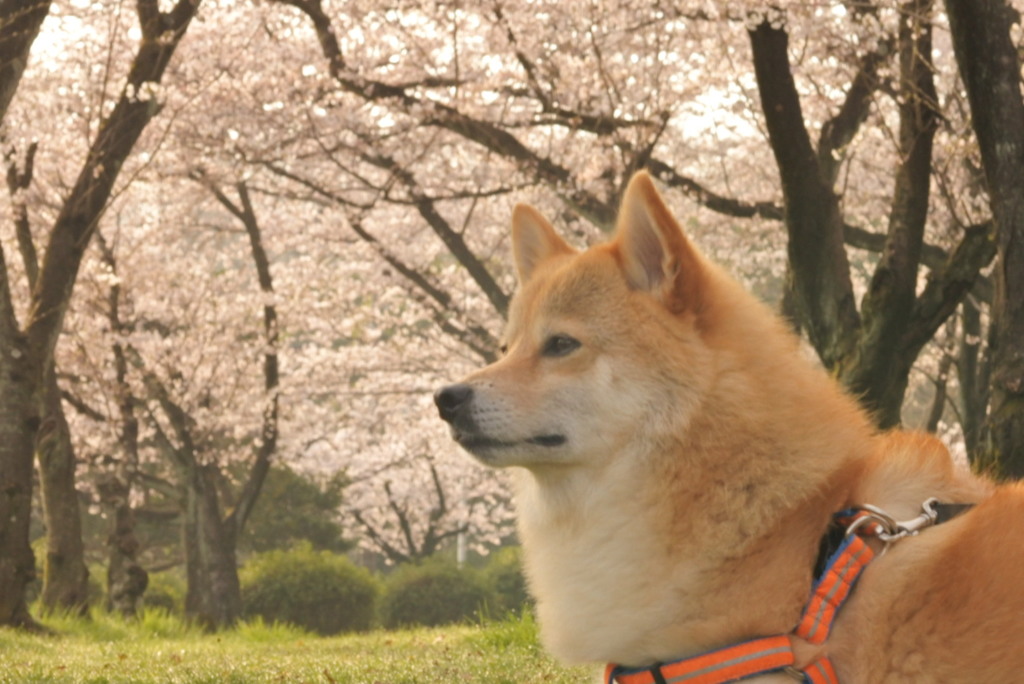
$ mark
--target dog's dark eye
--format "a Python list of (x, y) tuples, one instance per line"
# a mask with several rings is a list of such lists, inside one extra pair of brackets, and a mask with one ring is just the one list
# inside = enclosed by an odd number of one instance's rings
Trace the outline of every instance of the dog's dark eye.
[(546, 340), (542, 352), (544, 356), (555, 357), (565, 356), (580, 347), (581, 343), (573, 337), (566, 335), (553, 335)]
[(501, 344), (499, 348), (499, 352), (501, 356), (505, 356), (507, 354), (508, 350), (508, 345), (506, 344)]

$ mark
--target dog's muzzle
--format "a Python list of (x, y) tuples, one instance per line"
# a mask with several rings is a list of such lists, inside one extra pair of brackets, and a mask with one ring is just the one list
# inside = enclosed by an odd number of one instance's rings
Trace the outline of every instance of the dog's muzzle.
[(435, 392), (433, 397), (441, 418), (451, 426), (453, 438), (466, 449), (478, 455), (482, 450), (504, 448), (525, 444), (550, 448), (562, 446), (568, 440), (564, 435), (555, 433), (543, 433), (528, 438), (509, 441), (495, 439), (482, 430), (473, 417), (472, 405), (474, 397), (474, 389), (464, 382), (446, 386)]

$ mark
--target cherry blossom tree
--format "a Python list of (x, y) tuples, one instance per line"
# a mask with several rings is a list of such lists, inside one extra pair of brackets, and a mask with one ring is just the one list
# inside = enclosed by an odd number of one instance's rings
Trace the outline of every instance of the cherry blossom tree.
[[(153, 558), (133, 520), (156, 507), (185, 526), (192, 609), (213, 623), (229, 622), (237, 604), (214, 605), (213, 593), (234, 597), (234, 545), (271, 458), (298, 469), (344, 474), (346, 535), (393, 563), (435, 554), (461, 535), (482, 549), (508, 538), (512, 513), (503, 480), (456, 450), (431, 406), (432, 389), (494, 358), (514, 279), (507, 260), (509, 208), (519, 200), (539, 205), (581, 248), (604, 237), (626, 179), (638, 168), (651, 169), (697, 243), (785, 312), (823, 360), (875, 413), (881, 426), (912, 421), (945, 432), (960, 429), (971, 452), (984, 448), (990, 385), (995, 405), (1007, 406), (1005, 358), (989, 382), (989, 342), (1010, 330), (988, 313), (1014, 280), (988, 271), (1003, 223), (988, 201), (994, 187), (968, 78), (957, 80), (977, 48), (955, 46), (956, 13), (926, 0), (835, 3), (679, 2), (520, 3), (502, 0), (451, 3), (351, 0), (218, 0), (180, 41), (185, 58), (165, 64), (164, 87), (131, 81), (134, 52), (152, 42), (130, 13), (101, 5), (54, 7), (4, 121), (9, 220), (0, 225), (0, 243), (30, 256), (76, 195), (77, 167), (119, 112), (119, 99), (148, 101), (155, 123), (125, 157), (85, 167), (98, 179), (123, 162), (125, 173), (77, 235), (76, 297), (65, 302), (45, 288), (59, 317), (10, 285), (34, 280), (41, 303), (49, 258), (10, 260), (0, 274), (0, 327), (5, 349), (53, 355), (54, 373), (3, 398), (13, 414), (57, 429), (18, 434), (25, 444), (78, 455), (77, 486), (111, 521), (109, 592), (131, 613)], [(86, 36), (66, 50), (46, 31), (76, 21)], [(0, 551), (0, 579), (31, 567), (8, 563), (28, 541)], [(3, 475), (25, 479), (32, 461), (2, 458)], [(254, 256), (249, 225), (258, 225), (263, 257)], [(124, 97), (110, 94), (126, 79), (135, 85)], [(261, 271), (273, 272), (273, 293), (263, 286)], [(10, 501), (28, 505), (24, 485)], [(269, 384), (271, 348), (279, 366)]]
[[(431, 390), (445, 379), (454, 353), (466, 359), (466, 369), (495, 355), (499, 317), (492, 302), (507, 303), (511, 275), (500, 268), (493, 275), (483, 254), (496, 249), (486, 243), (504, 241), (503, 186), (465, 191), (451, 198), (425, 193), (411, 173), (401, 178), (402, 186), (419, 195), (414, 221), (404, 200), (392, 201), (389, 178), (399, 169), (397, 162), (364, 144), (361, 155), (340, 148), (337, 137), (368, 126), (355, 115), (319, 116), (317, 100), (323, 77), (313, 66), (318, 54), (300, 41), (292, 60), (275, 60), (275, 78), (221, 82), (211, 100), (226, 102), (224, 118), (213, 122), (201, 115), (184, 114), (182, 141), (191, 152), (183, 157), (203, 159), (209, 173), (245, 178), (255, 202), (272, 212), (267, 233), (286, 257), (280, 268), (280, 300), (291, 303), (281, 323), (289, 346), (288, 374), (282, 380), (282, 404), (302, 409), (283, 409), (281, 458), (305, 462), (308, 467), (345, 471), (350, 484), (345, 497), (350, 534), (367, 548), (395, 560), (423, 557), (462, 531), (478, 546), (507, 536), (511, 515), (503, 483), (488, 471), (476, 468), (453, 448), (431, 409)], [(495, 229), (477, 244), (466, 244), (466, 221), (477, 216), (493, 217)], [(275, 31), (291, 31), (300, 24), (276, 11), (263, 20)], [(487, 294), (465, 288), (461, 265), (468, 263)], [(262, 34), (260, 51), (288, 50), (290, 44)], [(283, 126), (293, 131), (287, 141), (265, 135)], [(293, 82), (290, 98), (282, 98), (279, 82)], [(246, 71), (237, 61), (231, 68)]]
[[(501, 315), (508, 296), (508, 274), (491, 260), (503, 237), (466, 229), (471, 225), (502, 225), (503, 197), (531, 198), (567, 220), (585, 243), (610, 224), (618, 191), (631, 170), (645, 165), (688, 200), (683, 213), (696, 211), (702, 223), (730, 226), (735, 219), (750, 219), (769, 244), (781, 244), (770, 222), (786, 222), (790, 206), (834, 206), (825, 219), (810, 218), (839, 260), (794, 259), (810, 244), (790, 231), (791, 265), (802, 273), (804, 301), (816, 302), (819, 264), (832, 265), (821, 273), (836, 280), (845, 312), (835, 320), (796, 306), (795, 321), (814, 333), (820, 355), (858, 391), (878, 381), (868, 402), (884, 425), (897, 423), (907, 380), (921, 349), (973, 287), (983, 302), (989, 293), (978, 273), (991, 257), (991, 225), (981, 205), (963, 202), (958, 188), (970, 187), (976, 178), (953, 167), (965, 151), (954, 142), (968, 131), (956, 109), (944, 113), (948, 128), (937, 130), (928, 83), (932, 12), (930, 5), (886, 4), (843, 13), (811, 5), (795, 7), (763, 25), (785, 39), (796, 34), (808, 59), (791, 65), (787, 41), (770, 47), (783, 59), (766, 70), (773, 78), (798, 73), (786, 96), (822, 131), (816, 150), (804, 131), (817, 182), (802, 191), (819, 197), (767, 199), (780, 191), (766, 154), (788, 142), (772, 140), (773, 111), (760, 100), (755, 59), (738, 41), (760, 22), (744, 8), (727, 10), (704, 3), (672, 7), (599, 6), (582, 13), (544, 4), (540, 17), (546, 31), (535, 31), (538, 8), (493, 3), (452, 8), (411, 5), (387, 9), (347, 2), (343, 10), (315, 0), (283, 1), (299, 13), (267, 14), (267, 31), (294, 44), (309, 93), (288, 101), (266, 93), (264, 105), (308, 126), (285, 146), (268, 144), (254, 131), (236, 130), (238, 160), (290, 182), (293, 198), (340, 211), (344, 223), (406, 282), (406, 294), (439, 308), (434, 321), (480, 337), (469, 346), (485, 361), (494, 333), (493, 314)], [(469, 275), (478, 309), (451, 312), (452, 301), (419, 256), (372, 227), (403, 220), (402, 210), (414, 210)], [(378, 510), (391, 513), (398, 531), (404, 510), (385, 480), (378, 483)], [(717, 253), (734, 252), (727, 231), (704, 233)], [(304, 39), (317, 44), (327, 66), (320, 68), (298, 42)], [(679, 55), (689, 54), (692, 80), (680, 79)], [(848, 246), (868, 250), (845, 264)], [(942, 82), (955, 106), (957, 91), (951, 79)], [(889, 214), (889, 232), (869, 230)], [(708, 144), (695, 130), (718, 137), (717, 146)], [(929, 285), (917, 296), (918, 282), (930, 271)], [(433, 250), (432, 243), (416, 241), (416, 251)], [(931, 175), (944, 194), (931, 196)], [(418, 491), (435, 491), (427, 476)], [(742, 178), (743, 195), (728, 192)], [(890, 255), (875, 268), (873, 253)]]
[[(604, 227), (610, 224), (618, 189), (634, 168), (648, 167), (671, 188), (679, 188), (699, 204), (727, 216), (761, 216), (787, 224), (791, 283), (787, 298), (795, 323), (805, 329), (822, 359), (861, 397), (883, 427), (897, 424), (911, 368), (922, 349), (976, 283), (980, 269), (992, 259), (990, 220), (967, 227), (951, 253), (924, 243), (927, 226), (945, 221), (946, 209), (929, 201), (938, 110), (932, 53), (932, 3), (870, 3), (852, 10), (799, 3), (786, 9), (718, 8), (707, 2), (641, 9), (626, 3), (573, 13), (545, 4), (540, 16), (552, 32), (530, 34), (522, 29), (536, 20), (536, 6), (521, 14), (503, 3), (429, 13), (426, 9), (334, 12), (319, 0), (281, 0), (308, 16), (340, 96), (387, 112), (384, 132), (360, 134), (361, 158), (391, 171), (395, 190), (407, 187), (427, 158), (403, 161), (400, 153), (378, 153), (403, 135), (457, 140), (480, 151), (489, 164), (512, 164), (522, 181), (552, 187), (570, 209)], [(733, 126), (763, 123), (780, 172), (782, 204), (711, 191), (715, 179), (701, 180), (672, 160), (691, 158), (692, 143), (673, 134), (668, 122), (707, 116), (707, 105), (689, 117), (684, 102), (700, 97), (667, 64), (685, 53), (700, 55), (702, 86), (725, 100), (733, 88), (704, 65), (714, 55), (736, 73), (737, 46), (708, 50), (706, 29), (736, 33), (750, 26), (754, 85), (747, 82)], [(888, 192), (865, 174), (852, 174), (857, 146), (877, 144), (860, 130), (870, 125), (899, 132), (887, 143), (895, 186)], [(387, 60), (341, 47), (360, 44), (366, 23), (397, 44), (424, 36), (450, 35), (445, 52), (423, 41)], [(883, 253), (858, 308), (846, 250), (847, 242)], [(843, 214), (864, 193), (873, 193), (872, 210), (890, 217), (887, 234), (865, 231)], [(797, 32), (807, 59), (798, 68), (790, 63), (789, 32)], [(587, 37), (584, 47), (556, 51), (558, 34)], [(811, 98), (802, 95), (793, 74), (827, 87)], [(616, 156), (575, 162), (574, 151), (613, 150)], [(821, 121), (818, 145), (813, 145), (804, 120)], [(917, 297), (915, 290), (926, 263), (930, 267), (929, 287)], [(604, 183), (590, 183), (574, 169), (589, 166)], [(485, 56), (464, 33), (487, 36)], [(406, 200), (416, 206), (425, 193), (415, 188)], [(432, 55), (434, 60), (408, 60), (406, 54)], [(737, 175), (753, 171), (730, 161)], [(758, 184), (769, 195), (774, 178)]]
[[(5, 483), (4, 507), (0, 512), (0, 538), (5, 546), (0, 552), (0, 624), (31, 625), (24, 601), (24, 588), (34, 575), (33, 555), (27, 543), (33, 448), (38, 449), (49, 530), (44, 594), (51, 605), (84, 606), (86, 572), (80, 550), (81, 545), (74, 482), (74, 458), (68, 447), (60, 404), (54, 393), (54, 355), (84, 251), (113, 191), (122, 166), (147, 124), (160, 109), (155, 90), (198, 6), (189, 0), (182, 0), (164, 13), (153, 0), (139, 0), (136, 6), (141, 37), (124, 79), (124, 85), (90, 141), (88, 152), (75, 181), (64, 198), (50, 229), (41, 261), (37, 267), (26, 262), (26, 273), (37, 273), (30, 281), (30, 303), (23, 322), (19, 322), (12, 297), (6, 262), (0, 262), (0, 346), (3, 350), (0, 372), (0, 472)], [(24, 60), (28, 47), (15, 52), (14, 60)], [(14, 78), (2, 84), (5, 91), (18, 85)]]
[[(140, 253), (147, 247), (156, 255), (152, 232), (135, 230), (118, 233), (116, 242), (99, 239), (100, 259), (91, 266), (105, 269), (107, 277), (95, 279), (97, 299), (87, 296), (85, 302), (106, 313), (104, 329), (88, 331), (102, 321), (77, 318), (80, 344), (62, 358), (62, 367), (78, 378), (68, 393), (76, 409), (80, 451), (89, 455), (90, 470), (96, 474), (93, 494), (110, 512), (108, 594), (123, 612), (133, 613), (145, 584), (134, 520), (151, 506), (172, 507), (182, 529), (182, 557), (188, 580), (186, 612), (206, 626), (219, 627), (234, 623), (241, 611), (236, 554), (237, 543), (277, 449), (279, 408), (278, 324), (271, 268), (257, 216), (244, 182), (226, 190), (210, 178), (196, 174), (194, 181), (226, 211), (212, 215), (205, 206), (202, 213), (226, 234), (209, 256), (220, 264), (184, 258), (162, 271), (165, 282), (137, 269), (154, 263)], [(203, 232), (210, 227), (184, 231), (177, 239), (182, 256)], [(172, 294), (176, 282), (190, 282), (191, 287)], [(127, 207), (118, 215), (121, 221), (133, 220)], [(262, 323), (251, 320), (252, 311), (262, 311)], [(241, 224), (241, 233), (228, 227), (235, 221)], [(152, 225), (150, 229), (172, 230), (171, 226)], [(94, 337), (107, 345), (88, 344)], [(150, 184), (142, 179), (137, 193)], [(155, 290), (140, 285), (146, 280)]]

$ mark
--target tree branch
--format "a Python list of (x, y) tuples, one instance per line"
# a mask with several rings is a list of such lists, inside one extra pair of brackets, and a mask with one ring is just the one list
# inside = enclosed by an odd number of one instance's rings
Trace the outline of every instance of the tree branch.
[[(936, 92), (931, 61), (932, 31), (932, 0), (910, 0), (902, 6), (898, 40), (900, 57), (899, 104), (900, 119), (899, 138), (900, 161), (897, 167), (886, 243), (861, 306), (862, 323), (855, 358), (844, 367), (840, 377), (874, 414), (882, 428), (897, 426), (910, 368), (920, 349), (919, 345), (906, 346), (908, 329), (914, 306), (921, 252), (928, 215), (933, 139), (938, 120)], [(947, 316), (955, 310), (958, 300), (946, 307)]]
[(52, 2), (48, 0), (1, 0), (0, 5), (0, 81), (0, 122), (2, 122), (17, 89), (26, 66), (31, 48), (50, 9)]
[(428, 556), (434, 554), (445, 540), (458, 535), (468, 529), (468, 524), (460, 525), (441, 531), (439, 525), (449, 511), (443, 486), (438, 472), (435, 465), (431, 462), (430, 469), (432, 481), (437, 499), (437, 505), (432, 508), (429, 515), (429, 522), (422, 549), (423, 555)]
[[(432, 317), (441, 330), (458, 340), (488, 363), (494, 360), (498, 341), (483, 325), (471, 324), (461, 329), (453, 324), (452, 312), (457, 310), (452, 296), (427, 273), (418, 270), (397, 256), (364, 227), (361, 214), (374, 204), (356, 205), (319, 184), (270, 163), (264, 163), (265, 168), (299, 184), (344, 210), (350, 227), (358, 237), (372, 247), (383, 260), (413, 285), (410, 293), (417, 301), (431, 312)], [(463, 312), (459, 312), (459, 318), (468, 318)], [(448, 230), (455, 232), (449, 225)], [(475, 262), (476, 257), (470, 253)]]
[(679, 190), (696, 203), (719, 214), (739, 218), (761, 218), (782, 221), (785, 217), (784, 209), (777, 204), (767, 201), (751, 203), (717, 194), (692, 178), (681, 175), (674, 167), (659, 159), (651, 158), (646, 167), (667, 187)]
[(509, 301), (509, 295), (503, 291), (483, 264), (471, 250), (460, 233), (454, 230), (438, 210), (433, 199), (423, 192), (413, 174), (388, 155), (363, 153), (362, 157), (365, 161), (388, 171), (404, 186), (418, 212), (453, 255), (466, 270), (500, 315), (506, 318)]
[(526, 75), (530, 91), (540, 105), (542, 115), (548, 115), (537, 122), (546, 125), (558, 125), (575, 130), (587, 131), (599, 136), (608, 136), (625, 129), (642, 128), (658, 128), (665, 122), (621, 118), (607, 115), (594, 115), (560, 106), (549, 96), (540, 82), (538, 71), (535, 64), (520, 48), (515, 34), (508, 22), (500, 4), (495, 4), (494, 12), (497, 22), (505, 31), (506, 38), (513, 49), (516, 59)]
[(806, 128), (797, 90), (789, 65), (787, 32), (765, 21), (749, 32), (754, 59), (755, 73), (772, 150), (779, 169), (785, 205), (785, 222), (788, 234), (788, 253), (792, 277), (792, 303), (814, 346), (826, 367), (834, 369), (848, 356), (860, 325), (843, 240), (843, 225), (837, 199), (822, 172)]
[(131, 345), (126, 345), (125, 350), (128, 361), (142, 373), (143, 381), (150, 396), (157, 401), (168, 420), (180, 445), (175, 445), (163, 428), (150, 409), (150, 420), (159, 441), (164, 447), (179, 463), (182, 467), (191, 472), (197, 469), (197, 445), (193, 438), (192, 429), (193, 420), (181, 406), (173, 400), (164, 383), (150, 370), (146, 369), (141, 356)]
[(26, 150), (24, 161), (20, 170), (15, 157), (16, 150), (13, 146), (4, 154), (7, 165), (7, 184), (11, 201), (16, 237), (29, 284), (30, 290), (35, 287), (39, 271), (38, 259), (31, 231), (26, 194), (32, 182), (34, 167), (34, 160), (39, 144), (34, 140)]
[(564, 201), (597, 225), (612, 225), (615, 215), (615, 208), (585, 190), (573, 186), (572, 175), (568, 169), (534, 152), (507, 131), (489, 122), (477, 120), (444, 103), (428, 98), (415, 96), (410, 89), (354, 75), (348, 69), (329, 18), (318, 0), (274, 0), (281, 4), (293, 6), (303, 12), (313, 23), (330, 73), (343, 91), (351, 93), (368, 102), (389, 101), (406, 111), (420, 112), (423, 124), (450, 131), (491, 151), (513, 160), (523, 169), (554, 189)]
[(269, 259), (263, 244), (262, 233), (246, 183), (242, 181), (236, 183), (235, 189), (239, 199), (238, 205), (233, 201), (201, 170), (195, 170), (190, 176), (204, 185), (224, 207), (242, 223), (249, 238), (251, 253), (257, 272), (259, 287), (264, 296), (264, 333), (266, 349), (263, 363), (265, 399), (260, 440), (257, 446), (255, 456), (235, 505), (225, 521), (236, 536), (240, 533), (254, 506), (270, 468), (271, 459), (275, 453), (278, 439), (279, 397), (278, 389), (280, 384), (278, 349), (279, 336), (277, 311), (273, 301), (274, 291)]
[(955, 310), (968, 294), (977, 287), (980, 270), (994, 260), (997, 250), (997, 231), (993, 220), (967, 228), (964, 237), (942, 267), (934, 270), (929, 274), (925, 288), (916, 300), (905, 344), (910, 349), (920, 349), (931, 339), (942, 324)]
[(126, 84), (110, 116), (102, 124), (79, 175), (57, 218), (48, 243), (36, 286), (33, 291), (27, 334), (42, 368), (52, 358), (84, 252), (103, 213), (121, 168), (144, 129), (160, 108), (156, 89), (187, 27), (198, 7), (198, 0), (179, 0), (170, 14), (159, 13), (157, 0), (139, 0), (137, 5), (143, 37), (131, 66)]
[(858, 71), (854, 78), (838, 112), (822, 126), (818, 147), (818, 162), (826, 182), (832, 187), (837, 179), (842, 158), (841, 152), (852, 140), (869, 114), (873, 96), (879, 85), (878, 69), (890, 58), (893, 48), (893, 42), (890, 36), (879, 42), (878, 48), (862, 57)]
[(106, 423), (108, 419), (106, 415), (88, 405), (86, 401), (66, 390), (61, 390), (60, 395), (61, 399), (66, 402), (76, 410), (79, 414), (99, 423)]
[(374, 543), (387, 557), (392, 562), (398, 564), (409, 562), (412, 558), (407, 554), (402, 552), (396, 547), (392, 545), (369, 523), (359, 511), (353, 511), (352, 514), (358, 523), (363, 526), (367, 534)]
[(390, 482), (386, 481), (382, 487), (387, 495), (389, 508), (393, 511), (397, 520), (408, 548), (410, 557), (418, 557), (419, 555), (417, 547), (414, 538), (411, 525), (405, 510), (398, 504), (393, 495)]

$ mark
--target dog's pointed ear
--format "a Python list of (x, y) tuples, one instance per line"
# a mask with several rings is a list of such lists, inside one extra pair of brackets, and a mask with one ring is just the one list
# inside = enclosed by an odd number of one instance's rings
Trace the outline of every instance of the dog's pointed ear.
[(685, 235), (663, 200), (652, 179), (646, 172), (639, 172), (631, 180), (624, 194), (616, 228), (615, 240), (622, 258), (622, 265), (628, 281), (634, 288), (649, 291), (657, 297), (673, 312), (699, 308), (703, 264), (698, 252)]
[(524, 284), (531, 276), (539, 264), (554, 255), (575, 253), (574, 249), (560, 237), (550, 223), (534, 208), (525, 204), (517, 204), (512, 213), (512, 240), (514, 260), (519, 281)]

